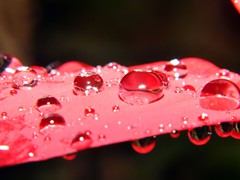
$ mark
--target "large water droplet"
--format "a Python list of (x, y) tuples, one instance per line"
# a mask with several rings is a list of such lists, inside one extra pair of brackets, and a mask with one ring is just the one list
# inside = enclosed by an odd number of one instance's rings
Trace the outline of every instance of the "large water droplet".
[(122, 79), (119, 85), (119, 97), (125, 102), (132, 105), (139, 105), (148, 104), (156, 101), (163, 97), (163, 91), (164, 85), (162, 80), (155, 72), (151, 71), (132, 71), (125, 75)]
[(188, 131), (188, 135), (189, 139), (193, 144), (198, 145), (203, 145), (207, 143), (210, 139), (212, 132), (211, 127), (209, 126), (204, 126), (196, 128), (195, 128), (191, 130)]
[(156, 138), (154, 137), (146, 137), (148, 138), (144, 138), (139, 140), (134, 141), (131, 143), (132, 147), (135, 151), (139, 153), (144, 154), (148, 153), (153, 150), (156, 144)]
[(79, 74), (79, 75), (75, 77), (74, 81), (73, 90), (74, 94), (79, 95), (89, 95), (97, 93), (102, 91), (103, 89), (103, 80), (100, 75), (95, 73), (96, 72), (89, 71), (85, 71)]
[(61, 103), (54, 97), (49, 95), (47, 96), (45, 96), (37, 100), (37, 101), (36, 105), (38, 110), (43, 113), (48, 113), (56, 111), (60, 109), (61, 109), (62, 105), (61, 107)]
[(74, 149), (78, 150), (82, 150), (86, 149), (90, 147), (93, 141), (92, 140), (90, 136), (86, 133), (79, 133), (73, 140), (71, 145)]
[(48, 114), (43, 117), (39, 125), (39, 129), (41, 130), (46, 129), (50, 127), (61, 126), (65, 126), (65, 122), (64, 118), (61, 115), (54, 113), (50, 114)]
[(233, 128), (233, 124), (229, 122), (223, 122), (219, 124), (214, 126), (215, 131), (218, 136), (225, 138), (225, 137), (229, 137), (231, 135)]
[(231, 135), (232, 137), (236, 139), (240, 139), (240, 122), (234, 122), (233, 125), (233, 129)]
[(213, 110), (222, 110), (220, 111), (227, 110), (233, 110), (239, 107), (240, 90), (236, 84), (228, 80), (224, 79), (217, 79), (209, 82), (202, 88), (200, 95), (200, 106), (203, 108)]
[(22, 66), (18, 68), (17, 69), (13, 75), (13, 77), (12, 81), (14, 85), (14, 87), (18, 88), (25, 87), (32, 87), (36, 85), (38, 80), (37, 77), (37, 73), (31, 68), (26, 66)]
[(178, 60), (179, 59), (174, 59), (170, 61), (165, 65), (164, 69), (164, 73), (168, 74), (167, 75), (176, 79), (180, 78), (184, 78), (187, 74), (188, 72), (187, 67), (183, 62)]

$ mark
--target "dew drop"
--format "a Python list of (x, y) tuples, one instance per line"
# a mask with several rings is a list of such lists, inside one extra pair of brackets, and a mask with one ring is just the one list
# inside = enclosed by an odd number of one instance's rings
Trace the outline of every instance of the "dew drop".
[(38, 110), (42, 113), (48, 113), (56, 111), (62, 108), (61, 104), (55, 97), (48, 95), (49, 96), (45, 96), (37, 100), (36, 106)]
[(132, 142), (131, 145), (133, 149), (137, 152), (141, 154), (145, 154), (148, 153), (153, 150), (156, 144), (156, 138), (154, 137), (149, 137), (145, 138), (138, 140)]
[(10, 94), (13, 96), (17, 95), (17, 90), (16, 89), (12, 89), (11, 91), (10, 89)]
[(179, 132), (176, 130), (172, 130), (172, 132), (170, 134), (171, 137), (174, 138), (178, 138), (180, 136), (180, 132)]
[(240, 90), (236, 84), (228, 80), (224, 79), (217, 79), (209, 82), (202, 88), (200, 95), (200, 106), (205, 109), (216, 110), (221, 110), (219, 111), (228, 110), (233, 110), (239, 107)]
[(63, 159), (67, 160), (71, 161), (69, 160), (74, 160), (76, 158), (77, 154), (78, 153), (69, 153), (71, 154), (67, 154), (62, 156), (63, 158)]
[(183, 62), (178, 60), (179, 59), (174, 59), (170, 61), (165, 65), (164, 69), (164, 73), (168, 74), (167, 75), (176, 79), (180, 78), (184, 78), (187, 74), (188, 72), (187, 67)]
[(50, 127), (61, 126), (65, 126), (65, 122), (64, 118), (61, 115), (54, 113), (50, 114), (48, 114), (43, 117), (39, 125), (39, 129), (42, 130)]
[(142, 105), (151, 103), (156, 101), (163, 97), (163, 91), (164, 85), (162, 79), (155, 73), (151, 71), (131, 71), (122, 78), (119, 85), (119, 98), (128, 104), (133, 105)]
[(95, 115), (95, 109), (92, 107), (86, 107), (84, 111), (85, 116), (91, 116)]
[(78, 150), (82, 150), (86, 149), (90, 147), (93, 141), (89, 135), (85, 133), (79, 133), (72, 141), (71, 145), (74, 149)]
[(198, 127), (188, 131), (188, 135), (189, 139), (193, 144), (198, 145), (203, 145), (207, 143), (210, 139), (212, 132), (211, 127), (209, 126), (201, 126), (203, 127)]
[(112, 112), (118, 112), (120, 109), (121, 108), (117, 105), (114, 105), (112, 108)]
[(36, 85), (38, 80), (37, 79), (37, 73), (31, 68), (26, 66), (22, 66), (18, 68), (17, 69), (13, 75), (13, 77), (12, 81), (15, 88), (28, 87), (32, 87)]
[(232, 132), (233, 128), (233, 124), (229, 122), (222, 122), (219, 124), (214, 126), (215, 131), (218, 136), (225, 138), (230, 136)]
[(209, 122), (209, 118), (208, 114), (204, 113), (202, 113), (198, 116), (198, 120), (202, 122), (206, 122), (205, 123)]
[(233, 125), (233, 129), (231, 135), (232, 137), (236, 139), (240, 139), (240, 122), (234, 122)]
[(73, 89), (73, 93), (76, 95), (86, 95), (86, 96), (98, 93), (102, 91), (103, 89), (103, 80), (100, 75), (95, 73), (96, 72), (89, 71), (85, 71), (79, 74), (79, 75), (75, 77), (74, 82)]

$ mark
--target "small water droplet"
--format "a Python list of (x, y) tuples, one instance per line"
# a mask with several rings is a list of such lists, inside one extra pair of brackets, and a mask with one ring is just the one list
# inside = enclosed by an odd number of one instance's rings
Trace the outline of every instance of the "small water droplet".
[(200, 106), (205, 109), (216, 110), (221, 110), (219, 111), (228, 110), (233, 110), (239, 107), (240, 91), (237, 85), (234, 83), (228, 80), (224, 79), (218, 79), (208, 82), (202, 89), (200, 95)]
[(11, 91), (10, 89), (10, 94), (13, 96), (17, 95), (17, 90), (16, 89), (12, 89)]
[(112, 112), (118, 112), (120, 109), (121, 108), (117, 105), (114, 105), (112, 108)]
[(15, 88), (28, 87), (32, 87), (36, 85), (38, 81), (37, 77), (37, 73), (31, 68), (26, 66), (21, 66), (20, 68), (19, 66), (13, 75), (12, 81)]
[(201, 126), (203, 127), (198, 127), (190, 130), (188, 131), (188, 135), (189, 139), (193, 144), (198, 145), (203, 145), (207, 143), (210, 139), (212, 132), (211, 127), (209, 126)]
[(86, 107), (84, 111), (85, 116), (91, 116), (95, 115), (95, 109), (92, 107)]
[(79, 150), (83, 150), (89, 148), (91, 146), (92, 142), (93, 142), (91, 138), (88, 134), (84, 133), (79, 133), (72, 141), (71, 146), (75, 149)]
[(162, 80), (155, 72), (149, 71), (131, 71), (122, 78), (119, 85), (119, 95), (120, 99), (127, 103), (131, 105), (139, 105), (148, 104), (156, 101), (163, 97), (163, 91), (164, 85)]
[(180, 78), (184, 78), (187, 74), (188, 72), (187, 67), (183, 62), (178, 60), (179, 59), (174, 59), (170, 61), (165, 65), (164, 69), (164, 73), (168, 74), (167, 75), (176, 79)]
[(38, 110), (43, 113), (48, 113), (56, 111), (62, 108), (61, 104), (55, 97), (48, 95), (49, 96), (45, 96), (39, 99), (38, 99), (36, 104), (37, 110)]
[(220, 70), (215, 74), (220, 78), (230, 79), (231, 75), (231, 72), (229, 70), (225, 69), (222, 69)]
[(98, 140), (101, 141), (105, 141), (106, 139), (106, 135), (101, 133), (101, 134), (98, 135)]
[(75, 77), (74, 82), (73, 89), (73, 93), (77, 95), (86, 95), (86, 96), (98, 93), (102, 91), (103, 89), (103, 80), (100, 75), (95, 73), (96, 72), (89, 71), (85, 71), (79, 74), (79, 75)]
[(141, 154), (145, 154), (148, 153), (153, 150), (156, 144), (156, 138), (154, 137), (149, 137), (145, 138), (138, 140), (132, 142), (131, 145), (133, 149), (137, 152)]
[(4, 119), (4, 120), (8, 118), (8, 113), (6, 112), (2, 112), (1, 114), (1, 118)]
[(62, 156), (63, 158), (63, 159), (67, 160), (71, 161), (69, 160), (74, 160), (76, 158), (77, 154), (78, 153), (69, 153), (71, 154), (67, 154)]
[(61, 126), (65, 126), (65, 122), (64, 118), (60, 115), (55, 113), (51, 114), (48, 114), (43, 117), (39, 125), (39, 129), (42, 130), (50, 127)]
[(162, 132), (164, 131), (164, 127), (165, 128), (163, 124), (159, 124), (159, 131)]
[(218, 136), (225, 138), (230, 136), (232, 132), (233, 128), (233, 124), (229, 122), (222, 122), (219, 124), (214, 126), (215, 131)]
[(198, 116), (198, 120), (202, 122), (208, 123), (209, 122), (209, 118), (208, 114), (204, 113), (202, 113)]
[(232, 137), (236, 139), (240, 139), (240, 122), (234, 122), (233, 125), (233, 129), (231, 135)]
[(182, 87), (183, 91), (192, 92), (190, 91), (195, 92), (196, 92), (196, 90), (194, 86), (190, 85), (186, 85)]
[(171, 137), (174, 138), (178, 138), (180, 136), (180, 132), (179, 132), (176, 130), (172, 130), (172, 132), (170, 134)]
[(44, 142), (49, 143), (51, 141), (51, 137), (50, 136), (46, 136), (44, 139)]

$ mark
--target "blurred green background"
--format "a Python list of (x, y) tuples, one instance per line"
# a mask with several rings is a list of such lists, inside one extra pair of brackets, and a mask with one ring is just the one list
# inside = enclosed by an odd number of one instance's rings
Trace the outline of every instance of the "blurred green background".
[[(240, 22), (240, 16), (228, 0), (223, 0), (193, 0), (177, 1), (155, 0), (36, 0), (0, 0), (0, 52), (5, 52), (14, 55), (27, 65), (35, 64), (45, 66), (54, 61), (65, 62), (69, 60), (78, 60), (93, 65), (103, 65), (113, 60), (127, 66), (162, 60), (167, 60), (192, 56), (206, 59), (221, 67), (240, 72), (239, 60), (240, 56), (239, 42)], [(60, 180), (97, 179), (103, 180), (132, 179), (162, 179), (194, 180), (207, 179), (239, 179), (240, 165), (240, 146), (238, 141), (231, 138), (223, 139), (214, 135), (208, 144), (200, 147), (192, 145), (188, 140), (185, 132), (177, 139), (173, 139), (166, 135), (157, 138), (157, 146), (152, 153), (141, 155), (134, 152), (128, 142), (80, 152), (75, 160), (69, 161), (58, 158), (42, 162), (13, 166), (0, 169), (0, 178), (5, 180), (12, 179), (56, 179)]]

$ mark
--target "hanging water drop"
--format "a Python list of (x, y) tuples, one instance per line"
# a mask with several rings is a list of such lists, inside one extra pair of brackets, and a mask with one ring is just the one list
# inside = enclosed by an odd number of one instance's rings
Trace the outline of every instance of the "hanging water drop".
[(155, 72), (149, 71), (132, 71), (125, 75), (122, 79), (119, 85), (119, 95), (120, 99), (127, 103), (131, 105), (142, 105), (151, 103), (156, 101), (163, 97), (163, 91), (164, 85), (162, 80)]
[(201, 127), (195, 128), (188, 131), (188, 135), (189, 139), (193, 144), (198, 145), (203, 145), (207, 143), (210, 139), (212, 132), (211, 127), (209, 126), (203, 126)]
[(228, 80), (224, 79), (217, 79), (209, 82), (202, 88), (200, 95), (200, 106), (205, 109), (216, 110), (222, 111), (227, 110), (233, 110), (239, 107), (240, 91), (237, 85), (234, 83)]
[(240, 139), (240, 122), (234, 122), (233, 125), (233, 129), (231, 135), (232, 137), (236, 139)]
[(74, 81), (73, 90), (74, 94), (79, 95), (86, 95), (86, 96), (98, 93), (102, 91), (103, 89), (103, 80), (100, 75), (95, 73), (96, 72), (89, 71), (85, 71), (79, 74), (79, 75), (75, 77)]
[(69, 160), (74, 160), (76, 158), (77, 154), (78, 153), (69, 153), (71, 154), (67, 154), (62, 156), (63, 158), (63, 159), (67, 160), (71, 161)]
[(79, 133), (72, 141), (71, 145), (74, 149), (78, 150), (82, 150), (86, 149), (90, 147), (92, 143), (93, 142), (91, 138), (88, 134), (84, 133)]
[(12, 81), (15, 88), (28, 87), (32, 87), (36, 85), (38, 80), (37, 77), (37, 73), (31, 68), (26, 66), (22, 66), (18, 68), (17, 69), (13, 75), (13, 77)]
[(188, 72), (187, 67), (183, 62), (178, 60), (179, 59), (174, 59), (172, 60), (165, 65), (164, 69), (164, 73), (171, 77), (176, 78), (174, 79), (183, 78), (187, 75)]
[(225, 138), (230, 136), (232, 132), (233, 128), (233, 124), (229, 122), (223, 122), (219, 123), (220, 124), (214, 126), (215, 131), (218, 136)]
[(36, 106), (39, 111), (43, 113), (47, 113), (54, 112), (62, 108), (61, 104), (55, 97), (48, 95), (49, 96), (45, 96), (37, 100)]
[(54, 113), (50, 114), (48, 114), (43, 117), (39, 125), (39, 129), (41, 130), (46, 129), (50, 127), (63, 126), (65, 126), (65, 121), (64, 119), (61, 115)]
[(149, 137), (145, 138), (138, 140), (132, 142), (131, 145), (133, 149), (137, 152), (141, 154), (145, 154), (148, 153), (153, 150), (156, 144), (156, 138), (154, 137)]
[(172, 132), (170, 134), (171, 137), (174, 138), (178, 138), (180, 136), (180, 132), (176, 130), (172, 130)]

